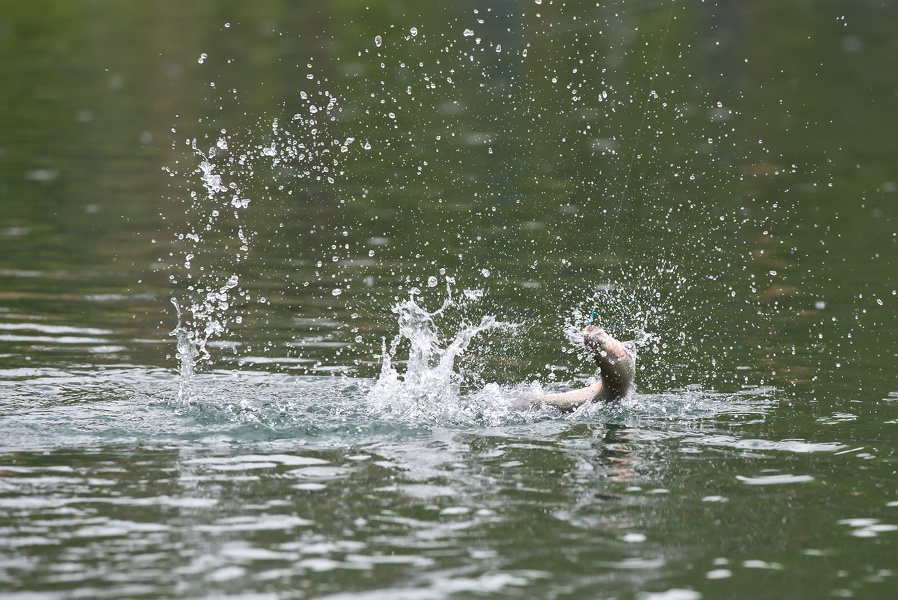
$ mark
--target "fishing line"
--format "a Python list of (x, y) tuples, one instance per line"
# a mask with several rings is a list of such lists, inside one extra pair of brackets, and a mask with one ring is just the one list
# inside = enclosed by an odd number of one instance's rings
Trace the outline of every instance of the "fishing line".
[(648, 113), (648, 104), (654, 92), (653, 84), (658, 71), (671, 25), (675, 0), (671, 0), (670, 9), (668, 13), (667, 20), (658, 53), (653, 67), (640, 109), (641, 113), (641, 120), (636, 132), (635, 141), (631, 151), (624, 184), (615, 212), (609, 243), (610, 254), (614, 256), (614, 248), (613, 243), (622, 208), (627, 196), (638, 150)]
[[(624, 185), (614, 212), (611, 231), (608, 244), (610, 256), (614, 256), (615, 252), (614, 241), (622, 209), (629, 191), (630, 182), (634, 168), (640, 142), (647, 118), (649, 101), (654, 93), (653, 85), (658, 72), (673, 18), (675, 0), (671, 0), (666, 22), (655, 63), (651, 71), (646, 92), (643, 97), (642, 103), (640, 107), (641, 117), (640, 123), (636, 131), (635, 140), (630, 153)], [(586, 326), (593, 324), (597, 305), (597, 300), (592, 307)]]

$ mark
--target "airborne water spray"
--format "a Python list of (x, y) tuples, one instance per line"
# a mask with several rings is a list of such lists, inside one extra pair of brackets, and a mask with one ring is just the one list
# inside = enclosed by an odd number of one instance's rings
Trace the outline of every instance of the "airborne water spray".
[[(688, 87), (683, 71), (660, 64), (663, 12), (645, 22), (637, 10), (563, 8), (556, 3), (543, 17), (513, 20), (487, 8), (441, 35), (419, 22), (412, 28), (395, 27), (363, 39), (318, 75), (309, 72), (294, 79), (316, 92), (289, 89), (291, 99), (236, 138), (228, 133), (222, 148), (210, 137), (208, 151), (194, 156), (220, 170), (196, 173), (202, 178), (218, 172), (239, 187), (257, 215), (295, 200), (292, 191), (326, 215), (290, 206), (286, 217), (312, 220), (292, 229), (304, 239), (290, 246), (274, 234), (267, 240), (295, 262), (266, 263), (266, 237), (248, 226), (247, 207), (227, 211), (229, 222), (206, 223), (209, 207), (197, 200), (188, 208), (190, 223), (201, 228), (178, 242), (194, 245), (182, 253), (193, 277), (176, 278), (188, 361), (203, 361), (203, 353), (190, 345), (220, 339), (245, 314), (262, 323), (276, 310), (294, 310), (296, 318), (266, 332), (263, 354), (285, 346), (288, 359), (309, 361), (307, 372), (334, 372), (337, 361), (374, 372), (373, 356), (396, 299), (441, 270), (491, 278), (491, 302), (533, 327), (526, 358), (509, 367), (517, 381), (554, 374), (551, 355), (558, 355), (557, 333), (570, 307), (599, 298), (601, 323), (622, 338), (633, 335), (659, 359), (658, 373), (678, 373), (663, 357), (699, 354), (665, 349), (678, 348), (698, 319), (688, 308), (709, 307), (717, 298), (701, 298), (691, 291), (724, 262), (719, 256), (710, 256), (701, 236), (711, 213), (696, 197), (695, 175), (722, 184), (718, 158), (697, 143), (712, 127), (700, 125), (674, 141), (684, 124), (709, 109)], [(252, 265), (234, 259), (227, 249), (238, 236), (229, 217), (233, 213), (254, 245)], [(282, 279), (270, 288), (281, 306), (251, 309), (249, 290), (259, 290), (266, 272)], [(250, 359), (250, 323), (244, 321), (241, 337), (229, 346), (244, 359)], [(224, 327), (206, 336), (206, 323), (187, 323), (196, 304), (200, 322), (214, 312)], [(559, 24), (574, 32), (572, 45), (559, 39)], [(672, 39), (669, 55), (689, 53)], [(332, 123), (345, 101), (348, 108), (341, 123)], [(221, 291), (233, 274), (239, 278), (237, 287)], [(219, 295), (225, 293), (227, 308), (220, 310)], [(203, 309), (211, 293), (214, 310)], [(642, 133), (644, 144), (627, 142)], [(640, 234), (652, 239), (640, 249)], [(653, 172), (652, 182), (639, 171)]]
[[(193, 153), (200, 161), (192, 175), (199, 176), (204, 192), (191, 191), (187, 213), (205, 217), (200, 221), (189, 223), (189, 232), (176, 234), (177, 241), (186, 243), (181, 264), (180, 278), (174, 272), (168, 277), (173, 285), (183, 285), (184, 289), (180, 299), (176, 296), (170, 299), (177, 313), (177, 325), (170, 335), (177, 339), (176, 358), (178, 362), (180, 375), (178, 398), (182, 403), (190, 400), (190, 386), (198, 363), (211, 359), (208, 347), (210, 340), (225, 333), (231, 318), (239, 323), (243, 318), (238, 314), (230, 316), (234, 293), (240, 293), (238, 274), (233, 272), (249, 253), (250, 236), (246, 233), (242, 224), (242, 213), (251, 203), (235, 180), (225, 181), (215, 161), (219, 159), (232, 174), (246, 172), (234, 167), (245, 167), (252, 163), (250, 155), (235, 155), (229, 152), (229, 137), (223, 129), (215, 145), (205, 151), (199, 148), (196, 138), (187, 142)], [(223, 234), (229, 239), (236, 237), (237, 250), (228, 256), (222, 264), (207, 263), (205, 254)], [(228, 211), (232, 211), (233, 223), (229, 232), (222, 224)], [(193, 270), (195, 260), (202, 263)]]
[[(170, 335), (176, 338), (176, 356), (180, 376), (179, 399), (185, 403), (193, 398), (192, 384), (198, 364), (213, 365), (212, 345), (229, 346), (236, 355), (251, 348), (239, 340), (224, 340), (233, 325), (245, 325), (245, 318), (254, 315), (253, 303), (267, 308), (269, 303), (264, 294), (253, 292), (264, 284), (265, 265), (249, 261), (258, 216), (246, 214), (251, 204), (271, 213), (272, 189), (284, 189), (284, 181), (300, 188), (300, 182), (318, 186), (333, 184), (339, 173), (340, 161), (354, 143), (354, 138), (330, 138), (326, 126), (339, 110), (336, 96), (324, 90), (313, 94), (301, 91), (299, 105), (301, 112), (260, 119), (258, 125), (233, 132), (221, 127), (215, 134), (188, 139), (186, 161), (197, 165), (185, 173), (166, 167), (170, 177), (180, 177), (185, 218), (182, 230), (175, 232), (169, 264), (169, 281), (175, 291), (171, 299), (178, 321)], [(207, 58), (204, 54), (198, 63), (203, 64)]]
[[(515, 324), (501, 321), (491, 316), (482, 316), (478, 322), (469, 322), (463, 317), (458, 325), (446, 325), (451, 318), (479, 301), (482, 296), (479, 290), (464, 290), (457, 298), (452, 294), (451, 283), (447, 282), (446, 297), (439, 309), (429, 313), (416, 298), (420, 291), (414, 288), (410, 290), (409, 299), (395, 305), (392, 312), (397, 315), (399, 331), (388, 347), (384, 341), (381, 360), (381, 374), (367, 396), (369, 410), (380, 419), (385, 417), (407, 422), (468, 423), (485, 417), (489, 420), (490, 407), (483, 394), (466, 394), (464, 378), (459, 372), (457, 363), (475, 339), (491, 332), (512, 333), (518, 328)], [(404, 370), (398, 364), (400, 346), (406, 347), (408, 352)], [(509, 403), (503, 396), (492, 408), (508, 413)]]

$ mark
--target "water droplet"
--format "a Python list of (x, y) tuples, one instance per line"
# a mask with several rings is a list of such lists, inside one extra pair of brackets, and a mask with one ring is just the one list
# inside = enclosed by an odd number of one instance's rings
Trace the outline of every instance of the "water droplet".
[(427, 281), (428, 286), (430, 287), (434, 287), (436, 286), (438, 281), (436, 277), (434, 276), (430, 276)]
[(310, 113), (314, 114), (318, 112), (318, 108), (315, 105), (311, 105), (309, 108)]
[(417, 28), (416, 27), (412, 27), (410, 30), (410, 33), (412, 37), (417, 36), (418, 32)]
[(202, 65), (207, 57), (207, 54), (205, 53), (201, 53), (200, 57), (198, 59), (198, 63)]
[(377, 47), (381, 47), (382, 43), (382, 38), (380, 35), (376, 35), (374, 40)]
[(487, 269), (485, 268), (481, 270), (481, 273), (483, 277), (489, 277), (491, 273), (490, 273), (489, 269)]
[(469, 29), (465, 29), (463, 33), (464, 36), (467, 37), (473, 36), (474, 34), (473, 30)]
[(500, 53), (502, 48), (500, 44), (497, 44), (495, 50), (498, 53)]
[(332, 293), (333, 296), (338, 296), (342, 294), (342, 289), (338, 288), (334, 288), (331, 293)]

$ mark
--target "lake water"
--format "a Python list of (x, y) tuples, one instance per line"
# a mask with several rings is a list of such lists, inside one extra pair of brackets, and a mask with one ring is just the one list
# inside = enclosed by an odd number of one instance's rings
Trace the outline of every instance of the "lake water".
[[(5, 3), (0, 20), (0, 447), (0, 598), (638, 598), (642, 599), (892, 597), (898, 592), (898, 145), (895, 4), (890, 2), (474, 2), (59, 2)], [(569, 413), (513, 409), (521, 392), (583, 386), (593, 374), (576, 333), (591, 319), (633, 345), (638, 355), (637, 391), (626, 400)]]

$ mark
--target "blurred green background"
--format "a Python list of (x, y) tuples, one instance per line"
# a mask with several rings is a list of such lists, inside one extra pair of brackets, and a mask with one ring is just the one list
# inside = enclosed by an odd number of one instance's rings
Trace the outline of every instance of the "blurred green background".
[[(565, 326), (578, 325), (595, 304), (601, 321), (623, 338), (647, 332), (662, 344), (642, 357), (650, 389), (695, 382), (724, 387), (748, 383), (802, 384), (821, 374), (850, 385), (888, 386), (896, 349), (895, 98), (895, 6), (881, 2), (611, 3), (455, 2), (424, 6), (413, 2), (129, 2), (3, 2), (0, 42), (0, 316), (22, 314), (114, 332), (115, 352), (90, 354), (88, 361), (172, 365), (173, 296), (185, 304), (239, 274), (241, 294), (226, 313), (228, 349), (215, 353), (216, 367), (253, 356), (284, 369), (341, 369), (372, 376), (382, 338), (396, 333), (390, 307), (416, 286), (429, 309), (438, 308), (450, 276), (458, 293), (467, 288), (486, 292), (477, 311), (526, 325), (518, 338), (472, 352), (498, 380), (548, 376), (557, 363), (580, 369), (577, 359), (560, 357)], [(3, 360), (83, 360), (84, 349), (76, 345), (37, 344), (13, 337), (6, 340)], [(226, 193), (207, 201), (190, 139), (249, 205), (235, 212)], [(282, 154), (292, 143), (310, 147), (306, 157)], [(208, 158), (220, 137), (230, 148)], [(204, 234), (198, 243), (177, 239), (191, 232)], [(247, 252), (239, 251), (241, 228), (250, 241)], [(274, 141), (277, 157), (261, 154)], [(222, 215), (205, 231), (213, 209)], [(852, 366), (848, 376), (831, 366)]]

